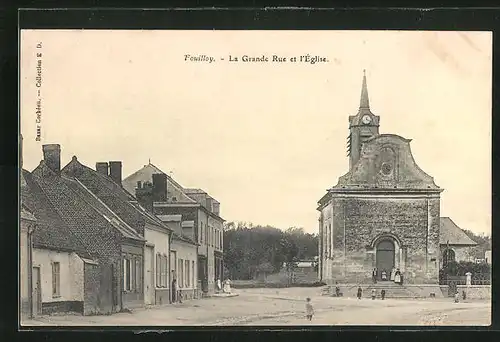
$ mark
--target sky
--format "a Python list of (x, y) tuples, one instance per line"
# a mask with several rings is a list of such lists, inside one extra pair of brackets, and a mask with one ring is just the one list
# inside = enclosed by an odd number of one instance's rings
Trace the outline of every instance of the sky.
[[(221, 216), (228, 221), (243, 221), (285, 229), (292, 226), (301, 227), (314, 234), (318, 228), (317, 202), (349, 167), (346, 147), (348, 116), (357, 114), (363, 73), (365, 68), (372, 113), (380, 116), (380, 133), (394, 133), (413, 140), (410, 144), (415, 161), (444, 191), (441, 196), (441, 216), (450, 216), (461, 228), (480, 233), (491, 232), (491, 198), (492, 34), (487, 32), (379, 31), (202, 31), (24, 30), (21, 35), (21, 132), (23, 136), (23, 167), (31, 171), (41, 162), (43, 144), (61, 143), (63, 167), (74, 156), (93, 169), (98, 161), (122, 160), (124, 178), (151, 161), (185, 187), (202, 188), (221, 203)], [(287, 62), (241, 62), (242, 55), (256, 57), (276, 55), (287, 58)], [(320, 63), (290, 62), (289, 58), (308, 54), (326, 59)], [(41, 140), (36, 142), (38, 89), (41, 97)], [(213, 63), (184, 60), (186, 55), (214, 57)], [(37, 62), (41, 59), (41, 84), (37, 87)]]

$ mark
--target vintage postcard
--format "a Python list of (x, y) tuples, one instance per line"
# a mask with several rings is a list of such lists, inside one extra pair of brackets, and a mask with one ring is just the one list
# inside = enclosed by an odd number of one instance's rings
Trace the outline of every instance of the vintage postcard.
[(486, 326), (491, 324), (491, 184), (492, 32), (385, 31), (77, 30), (21, 30), (20, 35), (20, 317), (22, 326), (235, 326), (370, 325), (411, 326), (450, 325)]

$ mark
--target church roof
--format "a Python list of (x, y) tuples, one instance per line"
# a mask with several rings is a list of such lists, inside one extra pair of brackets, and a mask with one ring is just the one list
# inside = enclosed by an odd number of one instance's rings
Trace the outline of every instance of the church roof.
[(462, 245), (473, 246), (478, 244), (472, 240), (469, 236), (448, 217), (440, 217), (440, 238), (439, 243), (442, 245), (450, 244), (448, 245)]

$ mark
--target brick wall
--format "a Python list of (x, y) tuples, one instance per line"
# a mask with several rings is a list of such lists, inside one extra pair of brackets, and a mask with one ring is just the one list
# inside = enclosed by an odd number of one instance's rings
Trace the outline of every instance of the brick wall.
[(83, 311), (84, 315), (92, 315), (101, 313), (100, 302), (99, 298), (100, 286), (100, 277), (101, 271), (99, 266), (91, 264), (85, 263), (84, 266), (84, 304)]

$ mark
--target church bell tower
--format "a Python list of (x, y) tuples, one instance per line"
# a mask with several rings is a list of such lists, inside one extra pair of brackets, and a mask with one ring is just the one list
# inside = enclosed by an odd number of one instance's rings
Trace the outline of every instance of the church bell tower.
[(348, 139), (348, 144), (347, 151), (349, 158), (349, 168), (351, 171), (352, 168), (360, 158), (362, 144), (367, 140), (379, 134), (379, 116), (374, 115), (370, 109), (365, 69), (364, 71), (359, 109), (357, 114), (353, 116), (349, 116), (349, 127), (350, 133)]

